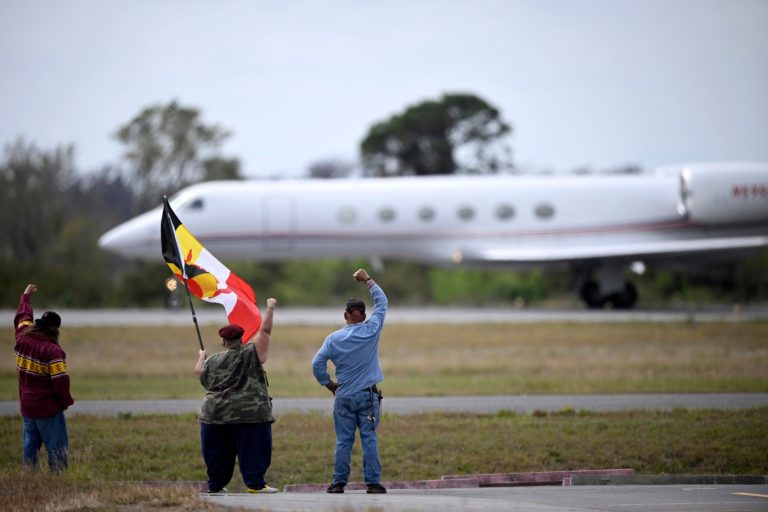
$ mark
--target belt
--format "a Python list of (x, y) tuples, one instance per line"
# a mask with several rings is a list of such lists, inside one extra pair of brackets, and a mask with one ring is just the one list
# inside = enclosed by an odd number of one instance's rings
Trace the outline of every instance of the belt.
[(361, 390), (362, 391), (368, 392), (372, 392), (378, 394), (379, 394), (379, 390), (376, 385), (375, 385), (368, 387)]

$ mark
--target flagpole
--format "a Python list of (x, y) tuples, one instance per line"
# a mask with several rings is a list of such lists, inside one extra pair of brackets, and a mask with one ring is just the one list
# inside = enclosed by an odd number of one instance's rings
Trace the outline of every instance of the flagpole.
[(191, 297), (187, 283), (187, 278), (185, 274), (183, 274), (184, 283), (192, 316), (201, 350), (205, 350), (204, 347), (200, 331), (196, 314)]
[[(182, 276), (184, 285), (188, 299), (188, 301), (197, 335), (199, 344), (201, 350), (205, 350), (199, 326), (198, 321), (189, 290), (185, 264), (183, 259), (181, 256), (176, 238), (174, 233), (174, 243), (173, 243), (176, 254), (181, 265)], [(164, 206), (168, 207), (168, 208), (164, 208), (164, 210), (168, 219), (168, 224), (173, 228), (173, 223), (168, 212), (169, 205), (167, 201), (167, 196), (163, 194)]]

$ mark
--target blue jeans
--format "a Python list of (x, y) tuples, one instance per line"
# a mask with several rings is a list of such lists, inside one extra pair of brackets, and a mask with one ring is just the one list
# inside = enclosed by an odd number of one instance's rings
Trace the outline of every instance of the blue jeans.
[(68, 452), (68, 438), (64, 411), (60, 412), (46, 418), (35, 419), (23, 417), (23, 455), (24, 465), (31, 468), (37, 468), (39, 464), (38, 453), (41, 445), (45, 444), (47, 450), (49, 470), (53, 473), (59, 472), (67, 468), (68, 464), (67, 458)]
[[(336, 437), (335, 458), (333, 484), (346, 484), (349, 478), (351, 453), (355, 437), (355, 431), (359, 428), (363, 452), (363, 467), (364, 477), (367, 484), (380, 484), (381, 468), (378, 452), (378, 443), (376, 429), (380, 421), (379, 412), (379, 396), (369, 391), (361, 391), (349, 396), (335, 399), (333, 415)], [(373, 406), (373, 422), (369, 419)]]

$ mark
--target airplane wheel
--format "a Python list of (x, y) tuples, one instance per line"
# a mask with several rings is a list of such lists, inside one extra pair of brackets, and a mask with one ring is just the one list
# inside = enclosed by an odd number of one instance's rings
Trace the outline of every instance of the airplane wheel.
[(629, 309), (633, 307), (637, 300), (638, 296), (635, 286), (631, 282), (626, 282), (624, 290), (620, 292), (613, 294), (609, 299), (614, 309)]
[(606, 302), (600, 291), (600, 284), (593, 280), (588, 280), (583, 285), (581, 289), (581, 298), (589, 309), (602, 309)]

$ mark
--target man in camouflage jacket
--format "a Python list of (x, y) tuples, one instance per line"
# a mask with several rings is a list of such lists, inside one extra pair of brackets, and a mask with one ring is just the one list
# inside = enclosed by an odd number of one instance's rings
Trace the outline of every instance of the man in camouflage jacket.
[(195, 371), (207, 392), (201, 410), (200, 418), (201, 426), (202, 454), (207, 467), (209, 492), (221, 492), (232, 478), (236, 457), (245, 484), (251, 493), (277, 492), (266, 484), (265, 474), (271, 464), (272, 442), (271, 424), (275, 421), (268, 389), (268, 383), (263, 364), (267, 361), (276, 300), (269, 297), (261, 328), (251, 342), (242, 344), (243, 328), (235, 324), (224, 326), (219, 331), (225, 350), (217, 353), (206, 359), (206, 350), (200, 350)]

